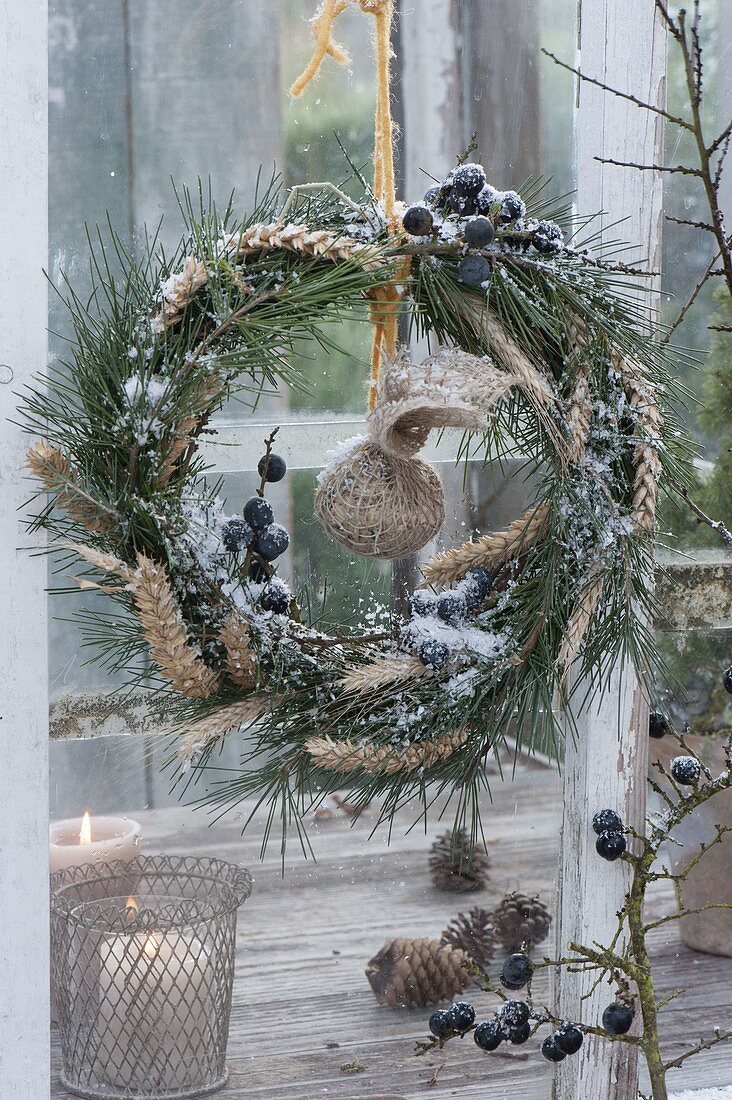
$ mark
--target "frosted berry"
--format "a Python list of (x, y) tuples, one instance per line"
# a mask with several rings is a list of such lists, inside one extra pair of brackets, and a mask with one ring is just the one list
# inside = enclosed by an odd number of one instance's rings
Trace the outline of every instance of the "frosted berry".
[(281, 524), (273, 523), (258, 532), (257, 536), (256, 549), (260, 556), (267, 561), (272, 561), (285, 552), (289, 545), (289, 534)]
[(416, 205), (407, 209), (402, 220), (404, 228), (411, 236), (424, 236), (430, 234), (433, 228), (433, 217), (431, 213), (425, 206), (420, 205)]
[(484, 1051), (492, 1051), (496, 1050), (503, 1040), (503, 1035), (499, 1025), (496, 1021), (486, 1020), (478, 1024), (474, 1033), (474, 1039), (476, 1044)]
[(437, 184), (434, 185), (429, 187), (425, 193), (423, 201), (430, 206), (436, 206), (442, 187)]
[(283, 457), (277, 454), (270, 454), (268, 458), (265, 454), (259, 461), (258, 466), (258, 472), (260, 477), (264, 477), (266, 468), (266, 476), (265, 480), (270, 483), (275, 483), (280, 481), (284, 478), (287, 468), (285, 460)]
[(723, 685), (725, 689), (728, 693), (732, 694), (732, 667), (728, 667), (725, 671), (723, 675)]
[(443, 1038), (451, 1034), (454, 1030), (451, 1023), (448, 1012), (444, 1010), (436, 1010), (429, 1018), (428, 1025), (430, 1032), (437, 1038)]
[(270, 580), (261, 597), (261, 606), (264, 611), (268, 611), (278, 614), (283, 614), (287, 613), (292, 596), (289, 589), (286, 584), (277, 577), (270, 578)]
[(620, 1035), (628, 1032), (632, 1024), (634, 1016), (634, 1012), (628, 1005), (618, 1002), (609, 1005), (604, 1011), (602, 1018), (602, 1025), (605, 1031), (611, 1034)]
[(249, 579), (256, 583), (264, 582), (268, 576), (268, 571), (262, 563), (258, 561), (253, 561), (249, 568)]
[(525, 216), (526, 212), (526, 207), (521, 197), (514, 191), (506, 191), (501, 197), (501, 202), (500, 221), (504, 223), (508, 223)]
[(488, 215), (492, 206), (496, 200), (497, 193), (495, 188), (487, 184), (481, 191), (477, 197), (476, 202), (477, 212), (482, 215)]
[(412, 616), (423, 617), (435, 615), (437, 606), (437, 599), (432, 593), (422, 589), (417, 589), (409, 598), (409, 608)]
[(531, 1032), (531, 1025), (529, 1021), (517, 1028), (513, 1028), (508, 1031), (508, 1038), (509, 1042), (515, 1045), (520, 1045), (524, 1043), (530, 1038)]
[(561, 228), (553, 222), (549, 221), (540, 221), (532, 235), (531, 242), (538, 253), (546, 255), (557, 254), (562, 250), (564, 239)]
[(274, 514), (271, 504), (263, 497), (256, 496), (252, 498), (245, 504), (243, 512), (244, 517), (251, 526), (256, 529), (260, 529), (266, 527), (273, 522)]
[(453, 170), (451, 177), (453, 192), (465, 197), (476, 199), (486, 185), (486, 176), (482, 165), (473, 163), (461, 164)]
[(495, 231), (492, 222), (486, 217), (480, 215), (470, 219), (466, 224), (464, 234), (466, 242), (472, 247), (478, 248), (482, 248), (486, 247), (492, 243), (495, 237)]
[(545, 1038), (542, 1044), (541, 1051), (542, 1055), (548, 1060), (552, 1062), (561, 1062), (566, 1058), (566, 1054), (559, 1046), (555, 1035), (550, 1035)]
[(469, 609), (473, 609), (483, 603), (489, 597), (493, 584), (494, 574), (483, 567), (476, 567), (467, 574), (461, 583), (460, 588)]
[(463, 1033), (469, 1030), (473, 1025), (475, 1021), (475, 1011), (473, 1006), (469, 1002), (463, 1001), (453, 1002), (447, 1011), (448, 1017), (453, 1030), (457, 1032)]
[(564, 1024), (555, 1032), (553, 1037), (558, 1047), (567, 1055), (572, 1055), (578, 1052), (583, 1043), (584, 1037), (582, 1032), (576, 1025), (569, 1023)]
[(530, 1014), (528, 1005), (524, 1002), (516, 1000), (508, 1000), (503, 1004), (498, 1013), (498, 1018), (502, 1026), (508, 1030), (523, 1027), (529, 1020)]
[(680, 756), (671, 761), (671, 774), (675, 781), (681, 785), (686, 786), (693, 786), (699, 781), (701, 774), (701, 767), (698, 760), (691, 756)]
[(222, 541), (226, 550), (233, 553), (238, 553), (248, 548), (254, 540), (255, 534), (251, 526), (241, 517), (232, 517), (222, 526)]
[(533, 975), (533, 965), (527, 955), (523, 953), (515, 953), (508, 956), (504, 962), (501, 974), (501, 981), (505, 988), (512, 990), (518, 990), (527, 985)]
[(461, 217), (468, 217), (477, 213), (477, 199), (472, 196), (462, 194), (461, 192), (451, 189), (448, 195), (447, 201), (447, 205), (450, 210)]
[(450, 649), (445, 643), (435, 639), (427, 639), (422, 641), (417, 648), (417, 654), (426, 666), (435, 670), (441, 669), (446, 665), (450, 658)]
[(440, 619), (452, 626), (459, 626), (465, 617), (467, 608), (465, 600), (458, 592), (447, 592), (440, 597), (437, 604), (437, 613)]
[(490, 278), (491, 269), (488, 263), (483, 256), (475, 253), (471, 253), (461, 258), (458, 267), (458, 274), (460, 281), (469, 286), (479, 287)]
[(602, 858), (610, 862), (615, 862), (626, 851), (627, 845), (625, 837), (622, 833), (613, 831), (607, 831), (601, 833), (598, 837), (596, 843), (596, 851)]
[(595, 832), (599, 835), (604, 832), (620, 832), (623, 827), (622, 819), (616, 812), (610, 809), (604, 809), (595, 814), (593, 818), (592, 826)]
[(649, 736), (655, 739), (659, 739), (665, 736), (670, 731), (670, 725), (667, 717), (665, 713), (658, 711), (650, 712), (649, 721)]

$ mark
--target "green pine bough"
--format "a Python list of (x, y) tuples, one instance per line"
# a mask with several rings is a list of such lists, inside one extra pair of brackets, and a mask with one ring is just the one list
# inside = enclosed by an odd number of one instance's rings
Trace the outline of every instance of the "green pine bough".
[[(558, 1062), (577, 1053), (587, 1035), (635, 1047), (646, 1061), (652, 1094), (643, 1100), (668, 1100), (667, 1075), (692, 1057), (732, 1039), (732, 1031), (717, 1028), (680, 1053), (668, 1058), (662, 1052), (660, 1021), (662, 1010), (685, 992), (682, 988), (662, 998), (655, 989), (648, 937), (655, 929), (699, 912), (732, 908), (728, 903), (709, 903), (693, 909), (683, 903), (686, 881), (705, 855), (731, 831), (730, 826), (717, 825), (712, 839), (701, 843), (695, 851), (689, 853), (678, 871), (668, 867), (663, 846), (675, 843), (674, 831), (690, 815), (716, 795), (732, 788), (732, 738), (725, 747), (726, 768), (716, 776), (693, 752), (682, 735), (668, 729), (683, 753), (672, 761), (669, 769), (657, 761), (649, 781), (660, 809), (649, 815), (645, 836), (624, 825), (613, 810), (599, 810), (592, 823), (597, 837), (598, 856), (624, 863), (630, 868), (630, 884), (617, 916), (617, 927), (608, 945), (569, 943), (565, 955), (560, 944), (559, 958), (533, 961), (523, 953), (509, 955), (497, 980), (470, 962), (474, 983), (499, 1001), (492, 1017), (478, 1020), (471, 1006), (470, 1024), (464, 1028), (451, 1026), (451, 1010), (438, 1010), (430, 1020), (431, 1037), (415, 1045), (418, 1056), (443, 1048), (449, 1040), (472, 1032), (478, 1048), (493, 1052), (503, 1043), (523, 1043), (534, 1036), (542, 1039), (541, 1052), (549, 1062)], [(599, 1021), (562, 1020), (554, 1009), (535, 1003), (530, 986), (538, 970), (562, 968), (571, 973), (588, 973), (593, 979), (592, 990), (609, 985), (608, 1003)], [(655, 919), (647, 919), (645, 906), (648, 887), (659, 882), (671, 883), (676, 903), (672, 911)], [(622, 842), (616, 847), (608, 846), (608, 835)], [(523, 970), (517, 982), (511, 982), (512, 973)], [(521, 1029), (511, 1027), (520, 1017)]]
[[(458, 826), (469, 822), (474, 837), (487, 757), (505, 746), (559, 755), (562, 747), (554, 706), (569, 697), (568, 668), (600, 691), (616, 661), (628, 661), (647, 684), (655, 666), (650, 592), (656, 495), (680, 496), (688, 483), (688, 443), (676, 414), (683, 399), (643, 295), (644, 273), (610, 258), (567, 200), (546, 198), (546, 181), (527, 181), (520, 195), (485, 186), (473, 197), (473, 166), (462, 165), (429, 194), (416, 222), (420, 235), (392, 232), (366, 185), (358, 204), (333, 188), (291, 196), (285, 207), (274, 184), (246, 220), (182, 194), (185, 231), (177, 249), (160, 259), (157, 239), (148, 239), (134, 261), (112, 231), (90, 242), (93, 294), (85, 301), (69, 286), (64, 297), (75, 331), (68, 358), (23, 399), (24, 424), (37, 439), (28, 456), (39, 489), (34, 524), (47, 529), (61, 569), (81, 559), (80, 587), (101, 588), (114, 606), (113, 614), (80, 609), (78, 616), (95, 660), (149, 687), (151, 657), (159, 691), (168, 693), (185, 781), (204, 767), (224, 736), (241, 737), (242, 770), (212, 787), (206, 797), (223, 809), (250, 798), (270, 808), (264, 843), (277, 816), (300, 831), (303, 815), (334, 789), (345, 789), (356, 810), (379, 798), (384, 820), (412, 796), (428, 807), (431, 782), (454, 798)], [(199, 441), (214, 430), (217, 410), (234, 397), (254, 408), (261, 392), (309, 384), (290, 361), (296, 343), (333, 347), (333, 324), (348, 315), (367, 321), (399, 279), (402, 312), (414, 334), (458, 349), (512, 384), (490, 410), (485, 429), (465, 437), (456, 460), (499, 459), (520, 453), (537, 489), (529, 512), (505, 531), (486, 535), (425, 565), (425, 585), (405, 621), (376, 608), (379, 626), (334, 623), (313, 591), (288, 591), (271, 564), (287, 538), (279, 531), (269, 552), (249, 539), (238, 502), (224, 502), (201, 457)], [(264, 471), (255, 510), (271, 526)], [(457, 187), (462, 170), (468, 198)]]

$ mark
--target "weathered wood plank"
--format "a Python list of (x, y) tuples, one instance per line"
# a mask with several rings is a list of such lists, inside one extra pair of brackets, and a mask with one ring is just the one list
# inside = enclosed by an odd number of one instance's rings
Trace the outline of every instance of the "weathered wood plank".
[(27, 552), (30, 543), (42, 548), (42, 540), (27, 535), (22, 509), (29, 494), (25, 458), (29, 438), (17, 427), (17, 396), (47, 364), (47, 289), (43, 270), (47, 262), (47, 32), (45, 4), (0, 0), (0, 80), (3, 89), (0, 116), (0, 237), (4, 246), (0, 269), (0, 608), (0, 664), (3, 680), (0, 726), (3, 744), (3, 765), (0, 771), (0, 803), (3, 808), (3, 835), (0, 847), (0, 875), (4, 896), (0, 962), (0, 1094), (4, 1100), (42, 1100), (49, 1091), (48, 1034), (49, 1005), (48, 940), (47, 740), (48, 736), (46, 580), (45, 557)]
[[(629, 669), (615, 669), (606, 687), (604, 697), (582, 708), (587, 685), (581, 685), (574, 698), (572, 715), (567, 724), (563, 841), (560, 900), (560, 952), (571, 942), (609, 942), (627, 886), (627, 874), (615, 864), (611, 870), (598, 858), (588, 834), (588, 816), (607, 805), (616, 810), (627, 824), (641, 830), (644, 824), (648, 742), (647, 732), (648, 709)], [(613, 156), (635, 162), (656, 163), (664, 136), (656, 116), (588, 84), (580, 84), (576, 120), (577, 174), (577, 207), (582, 213), (601, 212), (595, 230), (623, 222), (622, 237), (638, 245), (639, 254), (655, 270), (659, 270), (662, 208), (662, 179), (658, 173), (604, 167), (596, 158)], [(631, 90), (649, 103), (661, 103), (665, 89), (665, 40), (654, 0), (637, 4), (632, 21), (622, 0), (581, 0), (579, 7), (579, 59), (583, 71), (616, 87)], [(637, 1092), (637, 1052), (628, 1044), (608, 1044), (591, 1037), (576, 1056), (559, 1065), (554, 1088), (554, 1100), (586, 1100), (591, 1096), (607, 1100), (635, 1100)], [(565, 968), (556, 976), (560, 1014), (568, 1020), (589, 1011), (595, 1017), (608, 997), (604, 988), (593, 989), (593, 974), (570, 974)]]

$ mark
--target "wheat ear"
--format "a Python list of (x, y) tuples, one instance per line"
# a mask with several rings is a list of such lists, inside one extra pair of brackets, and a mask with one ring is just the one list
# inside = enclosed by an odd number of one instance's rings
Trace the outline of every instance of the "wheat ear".
[(60, 543), (60, 545), (72, 550), (81, 557), (101, 571), (113, 575), (117, 576), (129, 584), (134, 580), (135, 572), (131, 567), (111, 553), (106, 553), (88, 545), (69, 540)]
[(422, 661), (413, 657), (395, 657), (375, 661), (371, 663), (349, 668), (335, 685), (344, 691), (357, 694), (368, 693), (390, 684), (407, 681), (423, 677), (429, 671)]
[(248, 691), (253, 687), (256, 681), (256, 659), (254, 651), (251, 645), (251, 634), (248, 623), (235, 611), (229, 616), (219, 634), (220, 641), (224, 644), (226, 651), (226, 669), (230, 680), (243, 690)]
[(403, 772), (412, 772), (421, 768), (428, 768), (452, 755), (467, 741), (467, 731), (461, 731), (429, 741), (414, 744), (406, 749), (366, 744), (362, 745), (350, 740), (336, 741), (327, 736), (309, 738), (304, 747), (318, 767), (338, 772), (348, 772), (360, 769), (370, 774), (384, 774), (391, 775)]
[(82, 488), (80, 476), (70, 460), (59, 448), (53, 446), (46, 441), (37, 441), (29, 451), (27, 457), (29, 469), (44, 485), (48, 491), (56, 494), (55, 504), (65, 510), (71, 518), (93, 532), (106, 533), (115, 526), (117, 515), (113, 509), (102, 504)]
[(182, 735), (177, 754), (182, 761), (190, 762), (201, 752), (222, 740), (230, 733), (251, 724), (266, 710), (271, 701), (268, 697), (254, 696), (243, 700), (217, 708), (191, 724), (173, 726), (161, 731), (166, 734)]
[(165, 677), (171, 682), (177, 693), (186, 698), (206, 698), (212, 695), (218, 686), (219, 678), (205, 663), (190, 644), (184, 621), (164, 567), (143, 554), (138, 552), (137, 559), (138, 565), (131, 585), (138, 616), (153, 659)]
[(480, 566), (488, 568), (517, 556), (538, 541), (546, 525), (549, 512), (547, 505), (541, 504), (529, 509), (525, 514), (502, 531), (480, 537), (459, 547), (438, 555), (422, 567), (423, 575), (428, 583), (440, 586), (460, 579), (472, 569)]
[(593, 616), (600, 602), (604, 587), (604, 580), (600, 575), (589, 581), (581, 592), (579, 604), (573, 613), (568, 623), (557, 660), (558, 665), (563, 666), (562, 683), (566, 682), (573, 662), (580, 652), (582, 643), (586, 634)]

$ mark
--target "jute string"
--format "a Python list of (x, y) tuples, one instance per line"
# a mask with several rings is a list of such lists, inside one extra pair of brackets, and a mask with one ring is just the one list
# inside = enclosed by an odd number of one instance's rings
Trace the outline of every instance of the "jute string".
[[(299, 98), (317, 74), (327, 55), (343, 66), (350, 62), (349, 54), (333, 37), (333, 28), (338, 17), (352, 4), (357, 2), (362, 12), (373, 17), (375, 26), (376, 56), (376, 90), (374, 156), (374, 194), (383, 207), (390, 236), (396, 236), (401, 230), (396, 211), (396, 204), (390, 74), (391, 46), (391, 28), (394, 15), (394, 0), (324, 0), (311, 22), (315, 45), (310, 61), (289, 91), (293, 98)], [(371, 303), (370, 314), (374, 329), (371, 357), (369, 395), (369, 411), (375, 407), (383, 354), (393, 359), (396, 353), (398, 334), (398, 313), (401, 296), (398, 283), (408, 267), (408, 260), (398, 265), (395, 280), (386, 286)]]

